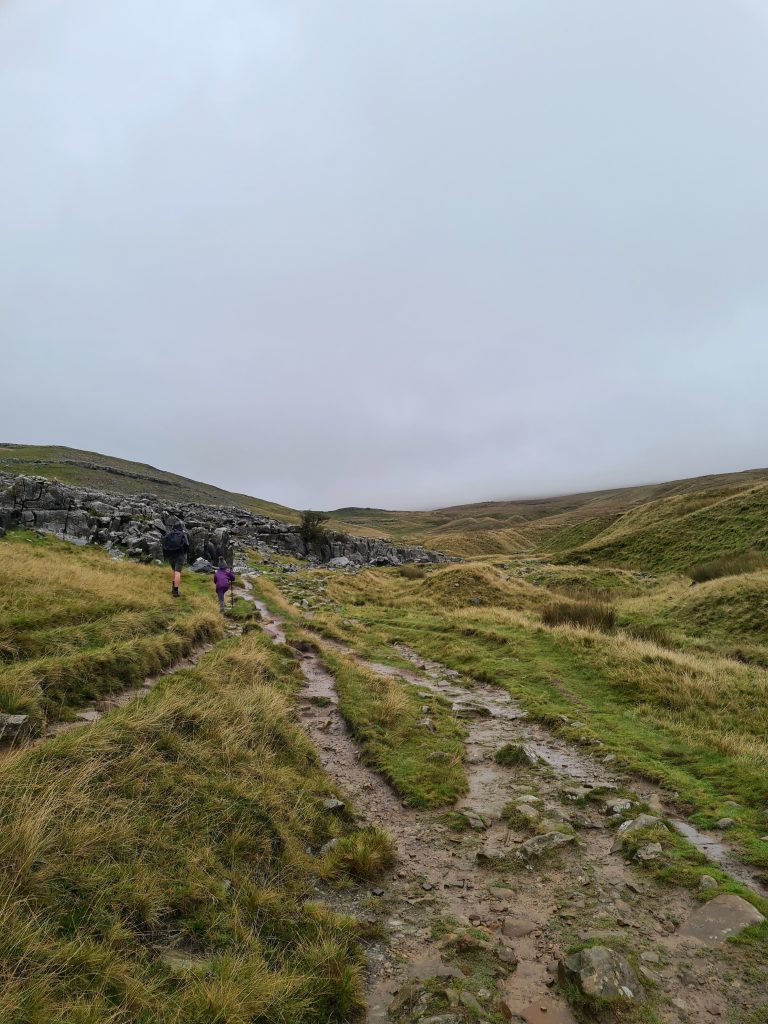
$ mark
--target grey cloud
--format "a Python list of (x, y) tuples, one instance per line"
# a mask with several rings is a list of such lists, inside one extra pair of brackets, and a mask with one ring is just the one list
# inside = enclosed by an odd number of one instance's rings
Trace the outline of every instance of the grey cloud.
[(596, 487), (753, 466), (765, 461), (764, 390), (768, 317), (768, 109), (767, 20), (758, 0), (651, 0), (635, 5), (573, 0), (393, 0), (386, 4), (332, 0), (175, 0), (121, 4), (92, 0), (7, 0), (0, 10), (0, 319), (4, 371), (0, 379), (0, 433), (3, 439), (69, 444), (134, 458), (289, 504), (324, 506), (358, 504), (409, 507)]

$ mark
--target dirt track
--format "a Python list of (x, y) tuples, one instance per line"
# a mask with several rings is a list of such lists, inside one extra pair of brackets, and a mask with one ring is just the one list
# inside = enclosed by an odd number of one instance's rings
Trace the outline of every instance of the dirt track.
[[(324, 765), (366, 819), (392, 834), (400, 860), (378, 896), (371, 896), (366, 911), (388, 928), (389, 945), (371, 949), (368, 1022), (423, 1019), (447, 1024), (472, 1019), (572, 1022), (571, 1012), (552, 987), (557, 960), (573, 942), (606, 939), (627, 949), (636, 959), (644, 987), (657, 990), (658, 1015), (663, 1022), (740, 1019), (738, 1008), (764, 1005), (765, 997), (743, 974), (738, 951), (729, 945), (710, 947), (680, 936), (680, 928), (699, 904), (687, 890), (657, 883), (611, 848), (616, 834), (607, 825), (604, 804), (582, 799), (589, 789), (616, 786), (620, 781), (610, 770), (526, 719), (524, 712), (503, 690), (468, 680), (404, 647), (398, 651), (414, 664), (412, 672), (365, 662), (377, 672), (402, 675), (410, 682), (448, 698), (469, 727), (466, 751), (469, 791), (454, 810), (466, 811), (474, 826), (458, 833), (446, 825), (444, 812), (407, 809), (379, 774), (367, 768), (336, 707), (335, 681), (315, 653), (298, 654), (306, 685), (300, 704), (300, 720), (313, 740)], [(499, 813), (511, 801), (521, 804), (542, 823), (573, 826), (576, 839), (547, 859), (509, 868), (529, 832), (508, 828)], [(468, 928), (480, 939), (486, 982), (478, 987), (455, 954), (455, 938)], [(491, 755), (505, 743), (523, 744), (540, 758), (539, 767), (500, 768)], [(273, 642), (285, 642), (281, 622), (260, 602), (255, 602)], [(638, 798), (663, 814), (663, 796), (650, 785), (635, 785)], [(436, 1017), (431, 992), (437, 988), (448, 993)], [(451, 1006), (467, 987), (475, 993), (475, 1001)], [(448, 938), (433, 938), (433, 924), (439, 919)]]

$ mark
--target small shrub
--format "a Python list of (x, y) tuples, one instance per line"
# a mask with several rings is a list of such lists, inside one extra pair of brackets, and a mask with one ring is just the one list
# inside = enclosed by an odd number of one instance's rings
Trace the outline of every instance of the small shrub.
[(328, 516), (320, 512), (310, 510), (306, 510), (301, 513), (300, 530), (300, 535), (302, 540), (307, 548), (317, 547), (324, 538), (325, 534), (325, 529), (323, 525), (328, 519)]
[(753, 550), (749, 550), (744, 552), (722, 556), (716, 559), (694, 566), (690, 571), (689, 575), (693, 583), (701, 583), (726, 576), (733, 576), (758, 571), (768, 567), (768, 557), (764, 553)]
[(606, 632), (611, 632), (615, 629), (616, 617), (614, 608), (608, 603), (597, 601), (582, 601), (578, 602), (555, 602), (544, 608), (542, 615), (544, 623), (549, 626), (553, 626), (567, 624), (596, 629)]
[(425, 575), (425, 571), (423, 567), (415, 564), (408, 564), (400, 567), (399, 574), (402, 577), (411, 580), (418, 580), (423, 579)]

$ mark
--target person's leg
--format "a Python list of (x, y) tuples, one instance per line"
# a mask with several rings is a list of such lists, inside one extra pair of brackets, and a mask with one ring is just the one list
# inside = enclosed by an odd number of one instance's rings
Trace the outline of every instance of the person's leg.
[(220, 610), (222, 613), (225, 611), (225, 607), (224, 598), (225, 592), (221, 590), (216, 591)]

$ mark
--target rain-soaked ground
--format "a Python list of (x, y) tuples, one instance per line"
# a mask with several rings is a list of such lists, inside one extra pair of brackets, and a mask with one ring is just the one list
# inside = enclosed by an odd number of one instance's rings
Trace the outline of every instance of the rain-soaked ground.
[[(392, 874), (351, 910), (385, 926), (388, 942), (372, 945), (369, 954), (368, 1022), (425, 1021), (446, 1024), (472, 1019), (570, 1022), (574, 1016), (553, 985), (558, 960), (572, 944), (596, 939), (619, 945), (636, 958), (642, 981), (664, 1022), (746, 1019), (746, 1012), (766, 1004), (766, 980), (746, 971), (740, 950), (725, 944), (715, 922), (702, 931), (695, 911), (700, 905), (687, 890), (655, 882), (613, 849), (616, 834), (607, 824), (611, 788), (628, 784), (609, 768), (530, 720), (506, 691), (469, 680), (401, 645), (396, 651), (413, 665), (412, 671), (364, 661), (374, 671), (402, 676), (428, 696), (436, 692), (449, 700), (467, 728), (466, 757), (469, 790), (452, 810), (466, 813), (467, 831), (456, 831), (442, 812), (405, 808), (388, 784), (361, 761), (360, 752), (338, 711), (334, 679), (315, 652), (297, 653), (306, 684), (299, 703), (300, 721), (315, 743), (324, 768), (348, 794), (357, 812), (393, 836), (399, 857)], [(531, 833), (508, 827), (500, 813), (511, 801), (536, 821), (540, 831), (571, 825), (574, 838), (545, 860), (522, 861), (514, 856)], [(689, 838), (737, 877), (756, 886), (750, 872), (720, 843), (682, 823)], [(508, 768), (497, 765), (492, 754), (506, 743), (524, 745), (538, 766)], [(630, 785), (637, 799), (666, 817), (663, 792), (636, 779)], [(279, 619), (258, 601), (263, 627), (277, 644), (286, 639)], [(597, 787), (606, 793), (598, 802), (582, 798)]]

